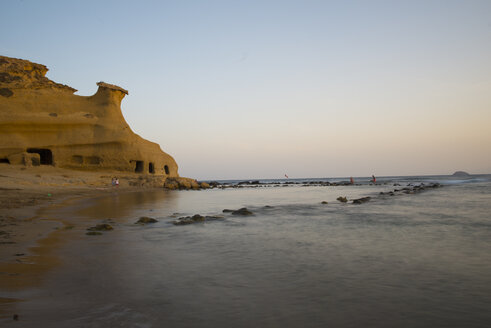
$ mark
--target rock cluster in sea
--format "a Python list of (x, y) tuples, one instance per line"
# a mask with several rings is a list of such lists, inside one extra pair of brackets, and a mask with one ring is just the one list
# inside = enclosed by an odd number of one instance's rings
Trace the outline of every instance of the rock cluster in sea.
[(410, 184), (403, 188), (399, 189), (394, 189), (393, 191), (385, 192), (380, 192), (379, 195), (386, 195), (393, 196), (399, 194), (413, 194), (422, 192), (428, 189), (432, 189), (441, 187), (441, 184), (437, 183), (433, 183), (427, 184), (422, 183), (419, 185), (410, 185)]
[(199, 214), (196, 214), (192, 216), (187, 216), (178, 218), (177, 220), (171, 222), (175, 225), (187, 225), (195, 223), (210, 221), (214, 221), (224, 219), (224, 216), (219, 215), (203, 216)]
[[(175, 225), (187, 225), (195, 223), (200, 223), (211, 221), (222, 220), (226, 217), (222, 215), (211, 215), (205, 216), (198, 214), (194, 214), (196, 215), (190, 216), (181, 217), (176, 220), (171, 222)], [(229, 209), (225, 209), (221, 212), (225, 213), (229, 213), (236, 216), (250, 216), (255, 214), (253, 212), (244, 207), (236, 210)]]
[[(313, 181), (306, 181), (302, 182), (294, 181), (288, 181), (282, 182), (278, 181), (274, 182), (262, 182), (259, 180), (244, 180), (246, 181), (232, 182), (220, 182), (216, 181), (204, 182), (197, 182), (197, 184), (188, 188), (182, 188), (185, 189), (200, 189), (217, 188), (221, 189), (236, 188), (257, 188), (280, 187), (300, 186), (305, 187), (320, 186), (318, 187), (337, 186), (360, 186), (364, 184), (353, 184), (349, 181), (332, 182), (319, 180)], [(378, 183), (374, 184), (370, 182), (369, 185), (377, 185), (388, 184), (386, 183)], [(176, 186), (176, 187), (172, 189), (181, 189)]]
[(174, 177), (172, 178), (167, 178), (164, 183), (164, 187), (165, 189), (174, 190), (190, 190), (209, 189), (210, 187), (209, 183), (203, 182), (198, 182), (197, 180), (189, 178), (178, 177)]
[[(258, 180), (248, 180), (235, 183), (221, 183), (216, 181), (208, 182), (209, 188), (218, 188), (222, 189), (233, 188), (251, 188), (272, 187), (276, 187), (301, 186), (307, 187), (308, 186), (343, 186), (354, 185), (349, 182), (336, 182), (320, 181), (298, 182), (289, 181), (285, 182), (261, 182)], [(359, 185), (361, 184), (354, 184)]]
[[(386, 192), (380, 192), (378, 196), (367, 196), (354, 199), (349, 199), (345, 196), (339, 196), (337, 200), (343, 203), (347, 203), (351, 200), (351, 204), (363, 204), (375, 198), (385, 198), (386, 196), (390, 196), (421, 193), (426, 190), (442, 187), (439, 183), (434, 183), (426, 184), (422, 183), (418, 185), (409, 184), (405, 187)], [(206, 215), (196, 214), (191, 216), (182, 216), (171, 222), (173, 225), (180, 226), (188, 225), (198, 223), (203, 223), (220, 220), (225, 220), (227, 216), (221, 215)], [(255, 214), (246, 207), (244, 207), (237, 209), (223, 209), (222, 212), (223, 213), (235, 216), (251, 216)], [(101, 231), (108, 231), (114, 228), (106, 222), (87, 229), (87, 235), (98, 235), (102, 234)], [(156, 219), (150, 217), (142, 216), (134, 223), (141, 225), (158, 222)], [(266, 204), (263, 209), (273, 209), (274, 207)], [(328, 201), (322, 201), (321, 205), (327, 205)], [(177, 218), (179, 213), (175, 213), (171, 217)], [(398, 183), (393, 185), (398, 186)]]

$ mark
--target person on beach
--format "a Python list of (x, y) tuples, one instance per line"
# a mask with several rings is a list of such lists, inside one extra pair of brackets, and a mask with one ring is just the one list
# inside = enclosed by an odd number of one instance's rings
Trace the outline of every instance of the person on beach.
[(111, 182), (112, 186), (115, 186), (116, 183), (115, 182), (116, 178), (114, 177), (113, 177)]
[(116, 176), (115, 181), (115, 186), (118, 187), (119, 185), (119, 180)]
[(376, 183), (376, 179), (374, 175), (372, 175), (372, 179), (371, 182), (375, 184)]

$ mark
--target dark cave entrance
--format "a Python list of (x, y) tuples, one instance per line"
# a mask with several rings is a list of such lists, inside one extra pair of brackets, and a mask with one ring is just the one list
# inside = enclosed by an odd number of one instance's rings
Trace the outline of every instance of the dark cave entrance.
[(52, 153), (50, 149), (42, 149), (34, 148), (31, 148), (27, 149), (28, 154), (29, 153), (36, 153), (40, 155), (40, 164), (43, 165), (53, 165), (53, 157)]
[(154, 164), (155, 163), (150, 162), (149, 165), (149, 173), (153, 174), (155, 173)]
[(166, 164), (164, 167), (165, 174), (167, 174), (168, 176), (169, 172), (169, 168)]
[(142, 161), (135, 161), (135, 173), (142, 173), (144, 169), (144, 162)]

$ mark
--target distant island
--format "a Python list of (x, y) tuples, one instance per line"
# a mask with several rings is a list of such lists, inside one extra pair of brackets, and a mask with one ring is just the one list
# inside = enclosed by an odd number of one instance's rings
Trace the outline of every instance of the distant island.
[(453, 173), (453, 176), (460, 177), (469, 177), (470, 175), (470, 174), (464, 171), (457, 171)]

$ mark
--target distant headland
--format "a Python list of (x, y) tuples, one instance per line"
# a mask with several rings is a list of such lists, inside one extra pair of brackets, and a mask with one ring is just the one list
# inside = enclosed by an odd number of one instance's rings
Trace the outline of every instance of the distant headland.
[(452, 176), (461, 177), (469, 177), (470, 175), (470, 174), (464, 171), (457, 171), (453, 173)]

